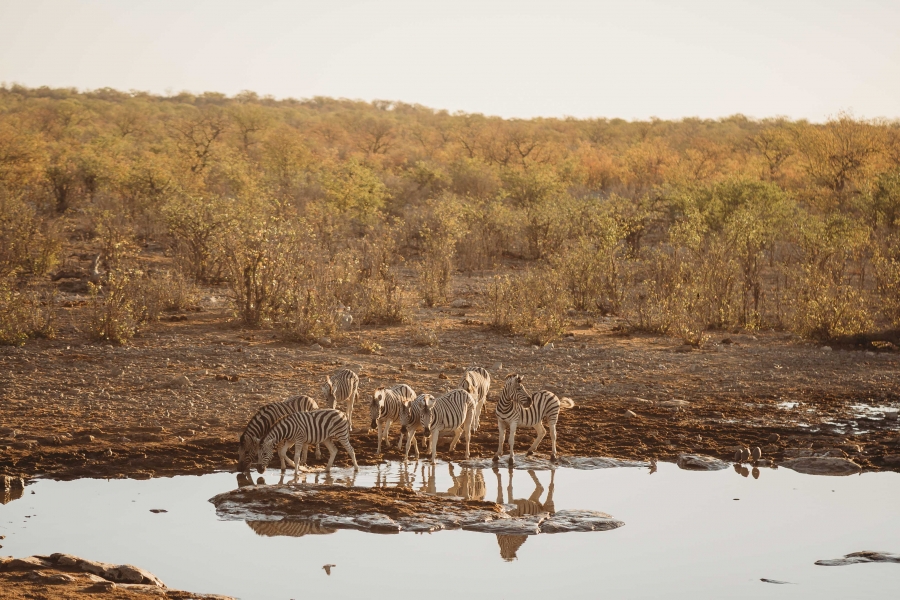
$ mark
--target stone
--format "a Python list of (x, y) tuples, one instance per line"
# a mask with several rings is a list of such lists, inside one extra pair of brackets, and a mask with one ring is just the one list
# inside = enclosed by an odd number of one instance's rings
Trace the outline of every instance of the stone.
[(884, 413), (884, 417), (886, 420), (890, 420), (894, 421), (898, 420), (898, 415), (900, 415), (900, 411), (885, 411)]
[(666, 408), (684, 408), (689, 406), (691, 404), (687, 401), (683, 400), (670, 400), (666, 401), (661, 401), (657, 403), (658, 406)]
[(768, 436), (768, 441), (771, 443), (775, 443), (779, 441), (780, 439), (780, 435), (776, 433), (773, 433)]
[(491, 369), (492, 372), (497, 373), (502, 370), (503, 366), (501, 362), (495, 362)]
[(310, 346), (310, 350), (317, 351), (321, 351), (323, 350), (323, 346), (318, 343), (315, 343)]
[(630, 410), (626, 410), (624, 414), (627, 418), (636, 418), (637, 416), (637, 414)]
[(884, 552), (864, 551), (849, 554), (844, 557), (839, 559), (819, 560), (814, 563), (819, 566), (843, 566), (855, 564), (879, 562), (886, 563), (896, 563), (900, 564), (900, 555)]
[(167, 384), (169, 388), (182, 388), (191, 387), (192, 385), (191, 381), (187, 377), (187, 376), (182, 374), (174, 378)]
[(594, 511), (572, 510), (562, 510), (552, 514), (547, 518), (540, 522), (539, 529), (541, 533), (552, 533), (598, 531), (605, 531), (618, 528), (624, 525), (624, 522), (617, 520), (605, 513)]
[(825, 456), (813, 456), (790, 459), (783, 461), (780, 466), (805, 474), (816, 475), (843, 476), (856, 474), (861, 471), (861, 467), (851, 460), (844, 458)]
[(747, 448), (742, 448), (740, 451), (741, 455), (741, 459), (740, 462), (745, 462), (749, 461), (751, 457), (751, 453), (749, 449)]
[(708, 471), (716, 471), (728, 468), (729, 464), (716, 458), (703, 455), (680, 454), (677, 459), (676, 463), (678, 467), (685, 470)]
[(6, 569), (16, 569), (31, 570), (49, 567), (51, 567), (53, 563), (42, 557), (36, 556), (30, 556), (23, 558), (14, 558), (6, 564)]
[[(77, 557), (73, 557), (76, 562), (75, 566), (83, 571), (99, 576), (107, 580), (124, 583), (145, 584), (161, 588), (166, 588), (165, 584), (154, 575), (138, 567), (131, 565), (116, 565), (83, 559)], [(72, 555), (59, 555), (69, 557)]]
[(821, 350), (826, 352), (830, 352), (832, 351), (832, 347), (828, 346), (824, 346), (820, 348), (822, 349)]
[(460, 309), (469, 308), (471, 307), (471, 303), (467, 300), (459, 298), (452, 301), (449, 306), (452, 308)]
[(762, 454), (762, 450), (758, 447), (755, 447), (750, 450), (750, 454), (751, 458), (755, 461), (757, 461), (761, 458)]
[(884, 464), (887, 466), (896, 467), (900, 467), (900, 455), (886, 455), (883, 459)]

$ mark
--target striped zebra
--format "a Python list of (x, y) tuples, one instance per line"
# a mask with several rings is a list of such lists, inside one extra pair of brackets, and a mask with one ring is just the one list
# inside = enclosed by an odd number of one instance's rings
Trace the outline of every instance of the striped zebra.
[[(546, 501), (542, 503), (540, 498), (545, 490), (533, 470), (528, 471), (535, 485), (535, 489), (528, 499), (517, 499), (513, 497), (513, 469), (509, 470), (508, 494), (507, 503), (515, 505), (515, 509), (509, 511), (508, 514), (514, 517), (536, 515), (543, 513), (555, 514), (555, 506), (553, 500), (555, 470), (550, 470), (550, 482)], [(520, 535), (497, 534), (497, 540), (500, 547), (501, 557), (506, 561), (516, 560), (518, 550), (526, 541), (528, 536)], [(497, 478), (497, 504), (504, 504), (503, 491), (501, 477), (499, 470), (495, 466), (494, 471)]]
[[(507, 377), (496, 406), (495, 411), (498, 420), (499, 438), (498, 450), (493, 458), (494, 463), (500, 460), (507, 428), (509, 428), (509, 464), (513, 466), (515, 457), (514, 453), (515, 435), (518, 426), (533, 427), (536, 431), (536, 436), (526, 456), (533, 454), (549, 428), (552, 447), (551, 460), (557, 461), (556, 426), (560, 408), (574, 408), (574, 402), (568, 398), (559, 398), (551, 392), (543, 390), (530, 395), (522, 384), (523, 376), (516, 374), (512, 374)], [(548, 428), (543, 425), (545, 420)]]
[(350, 456), (355, 470), (359, 468), (349, 439), (350, 429), (349, 420), (344, 413), (335, 409), (321, 409), (316, 411), (295, 413), (284, 418), (274, 425), (259, 445), (258, 456), (258, 471), (262, 474), (271, 460), (276, 447), (281, 461), (281, 471), (285, 472), (286, 453), (291, 444), (295, 445), (294, 463), (295, 477), (298, 473), (299, 464), (306, 464), (306, 445), (316, 443), (324, 443), (330, 452), (327, 468), (332, 468), (338, 450), (332, 440), (337, 439)]
[(415, 449), (415, 455), (417, 461), (420, 455), (416, 436), (417, 430), (425, 428), (422, 421), (424, 408), (426, 402), (435, 398), (429, 394), (421, 394), (412, 402), (405, 403), (402, 408), (399, 416), (401, 441), (406, 435), (406, 443), (404, 453), (404, 461), (408, 460), (409, 450), (411, 446)]
[(466, 440), (465, 458), (469, 458), (470, 450), (471, 428), (475, 410), (475, 399), (465, 390), (455, 389), (435, 399), (425, 400), (422, 418), (424, 437), (431, 436), (431, 461), (433, 465), (436, 460), (437, 445), (441, 430), (452, 430), (455, 434), (450, 445), (450, 451), (452, 452), (464, 431)]
[[(319, 409), (317, 403), (310, 397), (303, 395), (291, 396), (285, 401), (267, 404), (258, 409), (251, 419), (240, 437), (238, 463), (240, 472), (249, 471), (252, 463), (252, 459), (257, 453), (260, 440), (266, 435), (274, 424), (288, 415), (298, 412), (307, 412)], [(321, 458), (321, 453), (317, 444), (316, 449), (316, 459)]]
[(464, 373), (458, 387), (470, 393), (476, 401), (476, 409), (473, 424), (473, 431), (478, 431), (480, 420), (480, 416), (487, 398), (491, 382), (491, 378), (489, 372), (485, 369), (481, 367), (468, 367)]
[(314, 521), (281, 519), (276, 521), (246, 521), (247, 525), (259, 536), (272, 537), (278, 536), (299, 537), (309, 535), (325, 535), (335, 533), (336, 529), (331, 527), (324, 526)]
[[(381, 445), (383, 440), (387, 448), (390, 428), (394, 421), (399, 421), (402, 408), (404, 404), (412, 401), (416, 398), (416, 394), (411, 387), (405, 384), (401, 384), (388, 388), (381, 387), (375, 390), (370, 406), (371, 429), (375, 429), (378, 439), (377, 454), (381, 454)], [(397, 446), (400, 451), (403, 438), (402, 433)]]
[(346, 410), (352, 431), (352, 421), (354, 405), (358, 393), (359, 385), (359, 378), (357, 374), (351, 370), (346, 368), (336, 371), (331, 377), (326, 377), (326, 382), (321, 389), (324, 396), (324, 408), (338, 409), (338, 405), (346, 405)]

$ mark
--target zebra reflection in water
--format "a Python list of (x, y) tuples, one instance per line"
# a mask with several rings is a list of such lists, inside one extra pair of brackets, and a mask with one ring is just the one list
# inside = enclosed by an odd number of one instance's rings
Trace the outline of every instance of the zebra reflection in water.
[[(516, 508), (508, 512), (512, 516), (522, 516), (535, 515), (543, 513), (555, 514), (555, 506), (553, 501), (554, 481), (555, 470), (550, 470), (550, 482), (546, 499), (542, 504), (540, 499), (544, 492), (544, 488), (537, 477), (534, 470), (527, 470), (535, 485), (535, 489), (528, 499), (514, 499), (513, 494), (513, 469), (509, 469), (509, 481), (507, 489), (508, 501), (504, 503), (501, 475), (498, 468), (494, 466), (493, 470), (497, 478), (497, 504), (514, 504)], [(517, 559), (517, 551), (524, 544), (528, 537), (527, 535), (507, 535), (497, 534), (497, 540), (500, 547), (501, 557), (508, 562)]]
[(462, 467), (460, 475), (456, 476), (453, 463), (448, 463), (449, 472), (453, 485), (445, 492), (438, 492), (436, 488), (435, 466), (431, 463), (422, 465), (422, 486), (419, 491), (434, 495), (461, 497), (467, 500), (484, 500), (486, 495), (486, 486), (481, 469)]
[(247, 524), (257, 535), (267, 537), (283, 536), (294, 537), (300, 537), (308, 535), (325, 535), (335, 533), (335, 528), (327, 527), (313, 521), (284, 519), (276, 521), (246, 521)]

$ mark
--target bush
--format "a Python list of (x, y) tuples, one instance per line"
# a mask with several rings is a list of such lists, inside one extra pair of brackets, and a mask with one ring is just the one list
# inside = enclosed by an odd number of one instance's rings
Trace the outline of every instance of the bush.
[(883, 315), (896, 327), (900, 327), (900, 235), (895, 234), (880, 244), (876, 246), (873, 259), (875, 270), (876, 290), (881, 300), (880, 308)]
[(523, 336), (532, 344), (543, 345), (560, 338), (564, 333), (568, 324), (567, 311), (570, 304), (568, 295), (557, 274), (551, 269), (533, 269), (518, 277), (502, 276), (495, 277), (489, 291), (489, 310), (492, 324), (496, 329)]
[(189, 274), (196, 280), (202, 282), (218, 281), (221, 277), (224, 267), (222, 261), (222, 237), (233, 221), (233, 206), (220, 199), (214, 199), (202, 197), (179, 197), (170, 201), (165, 208), (166, 218), (170, 234), (173, 238), (173, 250), (175, 261), (181, 271)]
[(107, 341), (120, 345), (128, 343), (137, 332), (142, 310), (138, 288), (134, 281), (132, 274), (124, 271), (110, 270), (106, 275), (106, 280), (102, 286), (89, 284), (91, 300), (87, 328), (88, 337), (95, 341)]
[(417, 268), (418, 272), (420, 291), (426, 306), (431, 307), (446, 300), (453, 270), (457, 244), (467, 233), (464, 222), (461, 218), (461, 204), (452, 197), (446, 196), (429, 204), (430, 217), (420, 228), (422, 256)]
[(39, 337), (50, 338), (55, 337), (54, 316), (55, 299), (52, 295), (43, 297), (33, 290), (19, 290), (13, 277), (2, 277), (0, 281), (0, 346), (19, 346), (24, 344), (27, 339)]
[(0, 278), (15, 273), (22, 273), (40, 275), (47, 273), (57, 265), (61, 246), (61, 241), (53, 224), (42, 222), (33, 208), (20, 200), (8, 197), (0, 191)]

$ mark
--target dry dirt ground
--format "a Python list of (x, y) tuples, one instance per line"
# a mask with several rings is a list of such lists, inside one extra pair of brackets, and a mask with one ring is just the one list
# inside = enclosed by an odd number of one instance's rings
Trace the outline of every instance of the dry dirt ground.
[[(353, 329), (325, 348), (280, 341), (271, 331), (242, 329), (232, 324), (220, 290), (207, 290), (201, 310), (175, 315), (147, 328), (126, 347), (86, 342), (77, 325), (86, 318), (84, 303), (70, 297), (58, 339), (32, 341), (22, 348), (0, 348), (0, 474), (70, 479), (80, 477), (151, 477), (234, 469), (238, 434), (259, 405), (302, 392), (320, 400), (323, 378), (342, 366), (352, 366), (362, 377), (352, 440), (361, 464), (376, 464), (374, 433), (367, 432), (367, 402), (376, 386), (406, 382), (418, 392), (437, 393), (455, 386), (465, 366), (495, 367), (491, 394), (472, 444), (473, 456), (491, 457), (498, 442), (492, 407), (505, 373), (522, 373), (530, 390), (546, 389), (575, 400), (576, 408), (562, 411), (558, 426), (561, 454), (671, 460), (681, 453), (696, 453), (731, 459), (737, 446), (761, 447), (765, 458), (779, 459), (800, 449), (831, 449), (831, 453), (849, 456), (867, 470), (900, 469), (900, 439), (897, 422), (865, 407), (900, 407), (900, 353), (824, 348), (786, 334), (713, 332), (704, 347), (695, 350), (670, 337), (624, 334), (613, 318), (573, 327), (572, 334), (550, 348), (536, 348), (521, 339), (492, 331), (470, 283), (458, 284), (455, 297), (469, 298), (474, 308), (416, 309), (411, 325)], [(421, 327), (433, 328), (439, 341), (433, 346), (416, 346), (412, 332)], [(520, 429), (516, 447), (524, 452), (534, 433)], [(462, 459), (462, 445), (452, 454), (440, 449), (440, 458)], [(362, 352), (360, 342), (379, 344), (376, 354)], [(549, 435), (537, 453), (549, 454)], [(393, 447), (382, 458), (399, 458)], [(347, 464), (341, 450), (337, 461)]]

